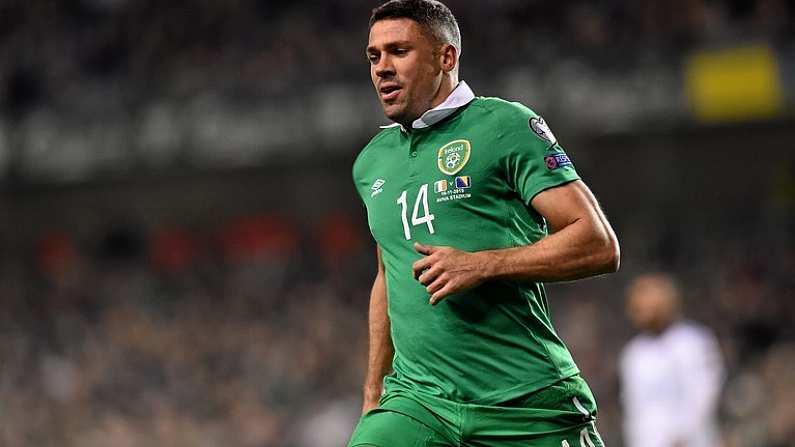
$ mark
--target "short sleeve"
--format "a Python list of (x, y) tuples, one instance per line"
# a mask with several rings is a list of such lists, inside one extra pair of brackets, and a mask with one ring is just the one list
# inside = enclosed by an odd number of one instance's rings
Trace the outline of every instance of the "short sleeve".
[(353, 185), (360, 202), (362, 206), (366, 208), (366, 203), (362, 194), (361, 189), (361, 182), (357, 173), (357, 168), (355, 162), (351, 170)]
[(497, 138), (504, 155), (504, 165), (508, 184), (522, 199), (527, 206), (537, 194), (547, 189), (580, 179), (575, 169), (572, 161), (560, 145), (544, 119), (520, 104), (511, 103), (501, 118), (502, 123)]
[(353, 184), (362, 207), (367, 208), (366, 194), (369, 192), (370, 186), (367, 182), (367, 178), (366, 174), (368, 167), (368, 158), (366, 153), (369, 146), (367, 146), (363, 149), (362, 149), (355, 159), (351, 169), (351, 173)]

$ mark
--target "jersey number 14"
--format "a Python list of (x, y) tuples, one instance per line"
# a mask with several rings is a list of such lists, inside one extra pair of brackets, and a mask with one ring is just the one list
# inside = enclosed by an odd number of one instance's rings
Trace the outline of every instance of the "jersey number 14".
[[(413, 226), (426, 224), (430, 234), (434, 234), (434, 228), (432, 222), (435, 217), (429, 212), (428, 199), (428, 184), (423, 184), (420, 188), (414, 204), (411, 221)], [(401, 215), (404, 233), (406, 240), (411, 240), (411, 232), (407, 216), (407, 192), (405, 189), (397, 200), (397, 204), (401, 205)], [(419, 217), (419, 210), (421, 204), (423, 211), (423, 215)]]

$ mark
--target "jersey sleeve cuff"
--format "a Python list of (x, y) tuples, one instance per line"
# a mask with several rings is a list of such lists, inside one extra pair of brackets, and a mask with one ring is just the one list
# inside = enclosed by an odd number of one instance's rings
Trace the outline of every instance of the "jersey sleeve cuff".
[(553, 178), (536, 184), (523, 199), (525, 205), (530, 206), (533, 199), (540, 193), (548, 189), (564, 185), (580, 179), (580, 175), (573, 173), (563, 177)]

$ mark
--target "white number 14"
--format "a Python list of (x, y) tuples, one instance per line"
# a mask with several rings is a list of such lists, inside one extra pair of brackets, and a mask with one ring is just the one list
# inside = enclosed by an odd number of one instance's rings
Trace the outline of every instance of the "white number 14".
[[(434, 234), (434, 228), (432, 222), (435, 218), (433, 214), (430, 214), (428, 204), (428, 184), (424, 184), (420, 187), (418, 195), (415, 201), (412, 216), (412, 225), (417, 226), (417, 225), (426, 224), (430, 234)], [(411, 240), (411, 233), (407, 217), (407, 192), (405, 189), (397, 200), (397, 204), (401, 205), (402, 211), (401, 215), (404, 233), (406, 240)], [(420, 204), (422, 204), (424, 215), (418, 216)]]

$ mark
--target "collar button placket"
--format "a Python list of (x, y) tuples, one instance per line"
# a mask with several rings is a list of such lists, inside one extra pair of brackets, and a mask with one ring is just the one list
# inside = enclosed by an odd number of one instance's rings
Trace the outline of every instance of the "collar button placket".
[(412, 132), (409, 137), (409, 148), (408, 152), (409, 162), (409, 172), (410, 178), (415, 178), (418, 174), (418, 168), (416, 163), (418, 156), (418, 140), (416, 137), (416, 133)]

